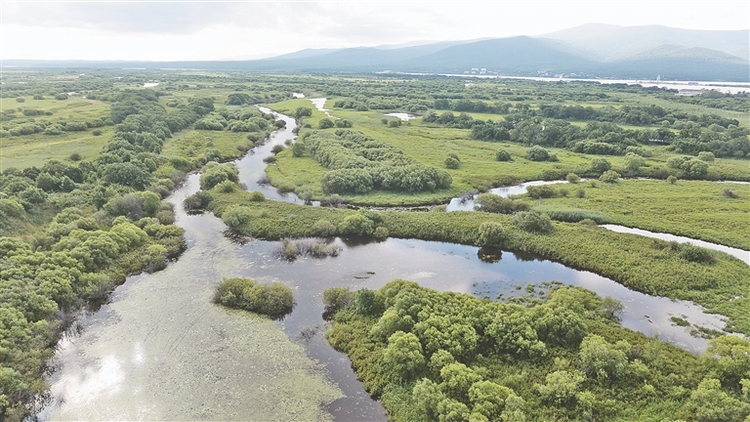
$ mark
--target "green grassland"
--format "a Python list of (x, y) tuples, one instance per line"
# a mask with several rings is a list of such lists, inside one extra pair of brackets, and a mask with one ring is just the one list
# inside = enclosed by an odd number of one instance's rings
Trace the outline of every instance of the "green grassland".
[[(112, 126), (103, 126), (96, 128), (89, 128), (84, 131), (64, 132), (58, 135), (48, 135), (41, 133), (28, 135), (4, 137), (0, 139), (0, 171), (13, 166), (20, 169), (32, 166), (40, 167), (49, 159), (66, 160), (74, 153), (80, 154), (83, 159), (94, 159), (98, 154), (102, 147), (113, 134)], [(34, 100), (30, 97), (21, 97), (25, 100), (22, 104), (11, 98), (0, 98), (0, 109), (5, 110), (16, 108), (39, 110), (53, 114), (28, 117), (23, 115), (20, 110), (15, 113), (16, 118), (3, 120), (3, 126), (31, 122), (82, 122), (109, 117), (109, 104), (72, 95), (68, 100), (57, 100), (47, 97), (42, 100)], [(96, 136), (92, 133), (97, 129), (101, 134)]]
[[(655, 180), (622, 180), (616, 184), (597, 183), (595, 188), (589, 182), (555, 188), (558, 193), (556, 197), (539, 200), (523, 197), (531, 205), (541, 205), (540, 209), (581, 209), (602, 212), (610, 223), (675, 234), (740, 248), (750, 251), (750, 185), (740, 184), (680, 180), (674, 184)], [(739, 197), (731, 198), (723, 194), (725, 189), (733, 190)], [(574, 193), (579, 189), (584, 190), (584, 197), (580, 198)], [(559, 194), (560, 189), (570, 192), (565, 197)]]
[[(408, 121), (395, 128), (381, 123), (384, 113), (379, 111), (358, 111), (331, 108), (333, 116), (353, 122), (353, 128), (378, 141), (384, 142), (399, 149), (406, 155), (423, 164), (446, 170), (453, 177), (453, 185), (447, 190), (415, 194), (409, 194), (374, 191), (365, 195), (346, 195), (349, 203), (378, 206), (399, 205), (415, 205), (443, 203), (461, 193), (471, 190), (482, 191), (492, 187), (534, 180), (561, 180), (569, 173), (582, 174), (589, 170), (591, 159), (599, 157), (604, 158), (611, 162), (614, 169), (624, 173), (625, 159), (621, 156), (596, 156), (579, 153), (559, 148), (547, 148), (550, 153), (557, 155), (559, 162), (534, 162), (525, 158), (528, 147), (511, 142), (487, 142), (470, 139), (468, 130), (449, 128), (421, 123), (419, 118)], [(297, 191), (311, 189), (317, 198), (323, 195), (320, 180), (327, 170), (306, 153), (299, 157), (294, 157), (289, 150), (277, 155), (278, 161), (266, 171), (273, 184)], [(721, 179), (734, 180), (750, 180), (750, 170), (745, 160), (727, 159), (717, 159), (709, 165), (709, 171)], [(671, 157), (679, 155), (656, 146), (645, 146), (653, 155), (647, 159), (643, 171), (647, 174), (661, 168), (667, 170), (666, 161)], [(313, 107), (307, 99), (298, 99), (269, 105), (275, 110), (284, 113), (291, 113), (298, 107)], [(444, 162), (449, 153), (460, 156), (461, 163), (459, 169), (445, 169)], [(508, 151), (514, 160), (509, 162), (497, 162), (494, 155), (501, 149)], [(324, 115), (315, 109), (312, 118), (303, 120), (314, 128)], [(326, 106), (331, 107), (336, 99), (328, 99)]]

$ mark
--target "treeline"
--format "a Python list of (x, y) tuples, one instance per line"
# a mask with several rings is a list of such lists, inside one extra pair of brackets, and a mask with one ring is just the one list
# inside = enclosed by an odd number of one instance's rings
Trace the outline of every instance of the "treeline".
[(267, 137), (271, 130), (275, 130), (285, 124), (283, 120), (276, 121), (274, 115), (269, 113), (264, 113), (254, 107), (249, 107), (236, 111), (226, 110), (226, 109), (211, 113), (201, 119), (194, 124), (196, 129), (216, 131), (247, 132), (253, 133), (253, 135), (249, 135), (249, 140), (254, 141)]
[(581, 153), (603, 155), (623, 155), (628, 152), (628, 147), (635, 147), (641, 144), (666, 144), (669, 151), (697, 155), (701, 152), (709, 152), (720, 158), (750, 158), (750, 131), (745, 127), (740, 127), (730, 124), (727, 129), (715, 123), (706, 128), (702, 128), (696, 125), (689, 125), (677, 133), (667, 128), (630, 130), (609, 122), (591, 122), (582, 128), (564, 120), (538, 117), (530, 117), (516, 114), (506, 116), (501, 122), (476, 120), (467, 115), (453, 116), (449, 111), (440, 115), (432, 113), (425, 116), (424, 121), (471, 129), (471, 138), (491, 142), (510, 141), (529, 146), (535, 145), (564, 148)]
[(596, 108), (590, 106), (572, 105), (559, 105), (541, 104), (538, 109), (538, 115), (542, 117), (569, 120), (595, 120), (637, 126), (647, 126), (667, 122), (671, 125), (677, 122), (691, 122), (697, 124), (701, 127), (708, 127), (714, 124), (726, 129), (731, 125), (739, 127), (739, 121), (735, 119), (724, 118), (714, 114), (694, 114), (675, 110), (667, 111), (662, 107), (654, 105), (644, 106), (638, 106), (624, 105), (618, 108), (611, 106)]
[(324, 192), (328, 194), (354, 193), (363, 194), (375, 189), (400, 192), (416, 192), (431, 191), (449, 188), (453, 180), (447, 172), (421, 164), (406, 156), (401, 151), (382, 142), (376, 141), (352, 130), (339, 129), (332, 133), (328, 131), (305, 132), (300, 141), (306, 150), (323, 166), (330, 170), (324, 174), (321, 183)]
[(170, 259), (180, 254), (184, 248), (183, 230), (173, 225), (174, 217), (171, 205), (160, 202), (181, 180), (185, 171), (202, 164), (205, 159), (195, 163), (181, 159), (167, 160), (160, 155), (164, 141), (174, 132), (185, 128), (213, 110), (213, 99), (197, 98), (173, 113), (167, 114), (154, 93), (147, 90), (123, 91), (112, 106), (110, 118), (115, 125), (115, 133), (96, 160), (73, 164), (52, 160), (40, 168), (6, 169), (0, 177), (0, 301), (0, 419), (19, 420), (34, 409), (29, 407), (33, 397), (46, 389), (42, 374), (59, 334), (66, 329), (77, 309), (86, 304), (102, 300), (130, 274), (144, 270), (153, 271), (163, 268)]
[(668, 344), (622, 328), (617, 323), (623, 305), (610, 298), (603, 299), (581, 288), (559, 288), (545, 292), (545, 300), (531, 299), (527, 306), (493, 302), (451, 292), (439, 293), (402, 280), (396, 280), (375, 291), (365, 289), (353, 292), (340, 288), (328, 289), (323, 297), (328, 313), (333, 315), (333, 327), (327, 334), (330, 343), (348, 356), (368, 392), (380, 398), (395, 421), (512, 421), (535, 420), (650, 420), (743, 421), (749, 414), (750, 362), (742, 356), (750, 353), (750, 342), (738, 337), (722, 337), (712, 340), (706, 353), (699, 358)]

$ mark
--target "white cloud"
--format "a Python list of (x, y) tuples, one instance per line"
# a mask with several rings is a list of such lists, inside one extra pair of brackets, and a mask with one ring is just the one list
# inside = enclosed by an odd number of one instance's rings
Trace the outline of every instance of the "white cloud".
[(418, 40), (449, 40), (541, 34), (592, 22), (626, 25), (658, 24), (693, 29), (747, 29), (750, 4), (746, 1), (584, 1), (553, 2), (549, 1), (411, 1), (389, 2), (359, 1), (337, 2), (201, 1), (89, 1), (77, 2), (53, 1), (43, 2), (2, 0), (1, 48), (3, 58), (170, 60), (201, 60), (237, 57), (262, 57), (310, 48), (334, 48), (403, 43)]

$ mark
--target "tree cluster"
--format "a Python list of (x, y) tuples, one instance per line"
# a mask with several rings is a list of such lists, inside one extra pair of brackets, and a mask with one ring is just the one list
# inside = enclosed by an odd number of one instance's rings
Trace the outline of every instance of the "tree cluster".
[(322, 179), (322, 187), (326, 193), (348, 193), (363, 194), (375, 189), (390, 191), (421, 192), (448, 188), (453, 181), (447, 172), (420, 164), (405, 155), (400, 151), (384, 143), (376, 141), (356, 131), (340, 129), (334, 133), (322, 132), (314, 132), (303, 138), (305, 149), (310, 152), (321, 165), (329, 169)]
[[(536, 300), (526, 305), (493, 302), (450, 292), (440, 293), (397, 279), (375, 292), (364, 290), (352, 293), (340, 288), (324, 293), (335, 322), (327, 337), (333, 346), (347, 353), (369, 392), (381, 398), (393, 420), (426, 421), (452, 421), (565, 420), (583, 417), (591, 420), (684, 418), (701, 421), (741, 421), (750, 414), (747, 392), (750, 385), (750, 362), (744, 354), (750, 349), (750, 343), (738, 337), (722, 337), (712, 341), (706, 354), (699, 358), (667, 344), (620, 328), (617, 323), (617, 312), (623, 308), (610, 298), (602, 299), (581, 288), (560, 288), (549, 291), (543, 301)], [(357, 306), (366, 300), (371, 306)]]

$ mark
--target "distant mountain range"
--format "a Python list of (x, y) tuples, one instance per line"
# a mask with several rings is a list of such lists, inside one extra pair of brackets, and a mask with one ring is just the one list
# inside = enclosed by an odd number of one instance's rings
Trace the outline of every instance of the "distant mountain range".
[(750, 82), (750, 30), (722, 31), (689, 30), (655, 26), (624, 27), (600, 24), (588, 24), (536, 37), (517, 36), (508, 38), (444, 42), (418, 45), (367, 47), (340, 49), (309, 49), (262, 60), (166, 62), (56, 62), (5, 60), (3, 66), (64, 66), (191, 68), (283, 72), (382, 72), (477, 73), (519, 76), (556, 76), (643, 79), (656, 79), (658, 74), (664, 80), (725, 81)]

